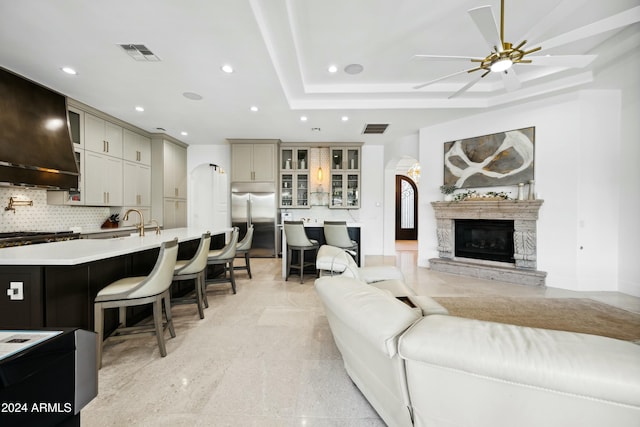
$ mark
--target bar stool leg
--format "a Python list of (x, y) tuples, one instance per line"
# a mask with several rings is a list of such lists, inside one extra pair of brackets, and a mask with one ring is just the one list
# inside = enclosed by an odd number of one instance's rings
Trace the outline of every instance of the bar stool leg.
[(304, 251), (302, 248), (300, 251), (300, 281), (301, 285), (303, 283), (304, 267)]
[(153, 306), (153, 315), (156, 335), (158, 344), (160, 351), (161, 356), (165, 357), (167, 353), (164, 341), (164, 332), (162, 322), (162, 295), (158, 295), (152, 304)]
[(104, 337), (103, 331), (104, 327), (103, 320), (103, 313), (102, 304), (98, 303), (94, 303), (94, 330), (97, 335), (97, 343), (96, 354), (97, 368), (100, 369), (101, 367), (102, 350)]

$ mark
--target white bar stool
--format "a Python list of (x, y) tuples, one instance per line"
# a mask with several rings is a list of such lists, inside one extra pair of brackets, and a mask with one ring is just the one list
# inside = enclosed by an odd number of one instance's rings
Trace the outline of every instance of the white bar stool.
[[(101, 368), (104, 324), (104, 310), (110, 308), (119, 308), (119, 317), (120, 323), (117, 329), (107, 337), (129, 337), (141, 335), (156, 335), (161, 356), (165, 357), (167, 353), (164, 340), (164, 330), (168, 327), (171, 337), (176, 337), (171, 316), (170, 297), (169, 289), (171, 285), (178, 252), (178, 243), (177, 239), (162, 243), (157, 261), (152, 270), (148, 276), (128, 277), (115, 281), (99, 291), (95, 299), (94, 308), (94, 328), (97, 335), (98, 344), (97, 353), (97, 367)], [(143, 305), (153, 304), (153, 328), (147, 325), (126, 327), (126, 307)], [(166, 320), (164, 324), (162, 317), (162, 307), (163, 301)]]

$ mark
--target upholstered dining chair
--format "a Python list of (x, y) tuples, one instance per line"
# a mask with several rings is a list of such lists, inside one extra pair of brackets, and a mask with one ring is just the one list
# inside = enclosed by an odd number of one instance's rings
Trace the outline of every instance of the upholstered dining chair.
[(326, 244), (332, 246), (340, 248), (349, 251), (355, 251), (356, 255), (354, 257), (357, 264), (359, 264), (359, 252), (358, 243), (349, 237), (346, 221), (324, 221), (324, 233)]
[[(155, 334), (161, 356), (165, 357), (167, 353), (164, 338), (164, 332), (168, 327), (171, 337), (176, 337), (171, 315), (170, 298), (169, 289), (171, 285), (178, 252), (178, 241), (176, 239), (161, 243), (160, 251), (156, 262), (151, 272), (146, 276), (128, 277), (117, 280), (99, 291), (94, 301), (94, 328), (97, 335), (98, 344), (97, 353), (97, 367), (101, 368), (104, 327), (104, 310), (110, 308), (118, 308), (120, 323), (116, 330), (107, 337), (122, 337)], [(154, 323), (153, 327), (145, 325), (126, 327), (126, 307), (152, 304), (153, 319)], [(164, 302), (165, 323), (162, 316)]]
[(237, 243), (236, 248), (236, 257), (244, 257), (245, 261), (244, 265), (233, 266), (235, 270), (247, 270), (250, 280), (252, 277), (250, 265), (250, 256), (249, 252), (251, 248), (253, 239), (254, 229), (253, 225), (250, 225), (247, 229), (247, 231), (243, 239)]
[(233, 264), (236, 253), (236, 249), (238, 240), (239, 232), (238, 228), (234, 227), (231, 233), (230, 238), (226, 245), (222, 249), (210, 250), (208, 251), (207, 266), (219, 265), (223, 266), (223, 276), (220, 278), (205, 279), (205, 291), (203, 295), (205, 307), (209, 306), (206, 292), (206, 288), (209, 284), (230, 282), (233, 293), (236, 294), (236, 287)]
[[(302, 221), (284, 221), (284, 229), (287, 246), (287, 257), (286, 276), (285, 280), (288, 280), (292, 268), (299, 270), (300, 276), (300, 283), (303, 283), (304, 268), (308, 266), (313, 266), (315, 270), (315, 260), (312, 262), (305, 262), (305, 251), (312, 251), (317, 252), (319, 245), (318, 241), (308, 238)], [(292, 265), (292, 259), (293, 251), (298, 251), (299, 257), (299, 265)]]
[(200, 242), (195, 254), (191, 259), (185, 260), (180, 260), (176, 261), (172, 282), (177, 282), (189, 280), (194, 280), (195, 292), (193, 297), (188, 296), (172, 298), (171, 302), (174, 304), (191, 303), (196, 303), (200, 319), (204, 319), (204, 302), (203, 297), (205, 285), (205, 270), (207, 266), (207, 259), (209, 254), (209, 250), (211, 238), (211, 234), (208, 231), (201, 236)]

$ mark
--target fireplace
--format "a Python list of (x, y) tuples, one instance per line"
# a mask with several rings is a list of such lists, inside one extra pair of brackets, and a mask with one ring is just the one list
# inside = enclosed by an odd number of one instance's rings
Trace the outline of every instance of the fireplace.
[(438, 258), (429, 259), (430, 269), (437, 271), (520, 284), (544, 286), (547, 272), (537, 270), (537, 236), (536, 225), (542, 200), (512, 200), (488, 201), (432, 202), (437, 223), (437, 244)]
[(459, 257), (510, 263), (514, 263), (514, 247), (513, 242), (514, 224), (514, 220), (487, 220), (465, 219), (456, 219), (454, 222), (455, 234), (455, 256)]

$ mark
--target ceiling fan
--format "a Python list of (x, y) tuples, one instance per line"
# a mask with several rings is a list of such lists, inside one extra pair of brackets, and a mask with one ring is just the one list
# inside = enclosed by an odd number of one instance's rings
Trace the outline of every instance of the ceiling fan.
[[(512, 91), (521, 87), (521, 82), (512, 66), (519, 64), (530, 64), (546, 66), (553, 66), (567, 68), (582, 68), (589, 65), (598, 55), (589, 55), (529, 56), (530, 54), (540, 51), (543, 46), (539, 46), (532, 48), (524, 48), (528, 40), (523, 40), (515, 46), (504, 39), (504, 0), (501, 0), (500, 27), (496, 23), (491, 6), (483, 6), (467, 10), (471, 17), (491, 49), (490, 53), (483, 57), (429, 55), (417, 54), (412, 58), (430, 60), (466, 60), (476, 64), (473, 68), (467, 69), (432, 80), (414, 87), (414, 89), (419, 89), (448, 78), (466, 73), (482, 72), (476, 78), (470, 81), (457, 91), (447, 98), (451, 99), (462, 94), (491, 72), (499, 73), (507, 91)], [(567, 37), (569, 42), (583, 37)]]

